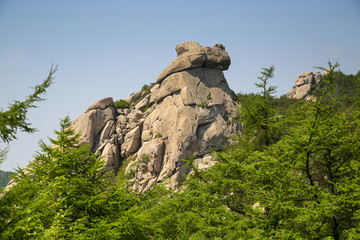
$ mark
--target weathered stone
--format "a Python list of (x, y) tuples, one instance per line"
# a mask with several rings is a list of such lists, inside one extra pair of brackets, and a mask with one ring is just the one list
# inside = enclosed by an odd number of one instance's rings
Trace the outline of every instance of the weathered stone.
[(125, 158), (134, 153), (137, 151), (140, 145), (141, 134), (140, 127), (136, 127), (128, 132), (125, 137), (124, 142), (121, 147), (121, 156)]
[(167, 77), (174, 73), (187, 70), (204, 67), (215, 68), (221, 70), (227, 70), (230, 64), (230, 58), (222, 44), (217, 44), (212, 47), (204, 47), (200, 46), (197, 42), (191, 41), (192, 42), (187, 42), (177, 45), (176, 49), (178, 57), (170, 63), (170, 64), (159, 76), (156, 83), (160, 83)]
[(105, 98), (98, 101), (89, 107), (85, 112), (87, 112), (91, 110), (98, 109), (104, 110), (106, 108), (112, 105), (113, 103), (113, 98), (109, 97), (107, 98)]
[(71, 126), (76, 132), (81, 134), (80, 139), (80, 144), (89, 144), (92, 148), (97, 139), (97, 138), (105, 126), (107, 122), (115, 119), (114, 112), (112, 108), (109, 107), (105, 109), (93, 109), (88, 111), (81, 115), (71, 123)]
[(142, 120), (143, 115), (144, 115), (142, 111), (136, 109), (132, 111), (128, 114), (128, 117), (127, 115), (128, 121), (129, 123), (133, 122), (137, 123), (140, 122), (141, 118)]
[(126, 128), (127, 122), (127, 117), (123, 115), (119, 115), (117, 118), (117, 122), (116, 127), (122, 129)]
[(199, 109), (198, 118), (198, 126), (209, 124), (209, 123), (214, 122), (215, 118), (214, 117), (209, 109)]
[(111, 120), (107, 122), (102, 131), (100, 136), (99, 145), (100, 145), (108, 139), (110, 139), (113, 134), (115, 134), (116, 130), (115, 125), (115, 121), (113, 120)]
[(175, 48), (178, 57), (187, 52), (199, 52), (201, 51), (201, 47), (198, 42), (194, 41), (187, 41), (189, 42), (184, 42), (177, 45)]
[[(193, 154), (202, 156), (206, 154), (213, 148), (218, 148), (228, 142), (228, 137), (240, 129), (240, 124), (234, 123), (228, 124), (238, 115), (234, 101), (234, 93), (230, 90), (221, 70), (217, 69), (212, 65), (215, 68), (201, 67), (173, 73), (157, 84), (151, 91), (149, 98), (155, 101), (154, 107), (143, 119), (141, 138), (142, 144), (132, 164), (135, 166), (137, 162), (141, 162), (145, 155), (149, 157), (147, 167), (137, 168), (134, 180), (140, 183), (147, 179), (146, 185), (134, 184), (134, 189), (140, 192), (144, 191), (156, 182), (161, 182), (170, 177), (168, 185), (175, 188), (182, 177), (188, 170), (181, 159), (189, 157)], [(199, 49), (196, 44), (193, 43), (178, 47), (179, 56), (186, 56), (188, 49)], [(162, 144), (158, 145), (160, 140)]]
[(212, 47), (203, 47), (205, 51), (207, 57), (206, 61), (204, 65), (206, 67), (213, 68), (221, 70), (227, 70), (230, 64), (230, 58), (228, 54), (227, 54), (223, 45), (222, 45), (217, 44)]
[(164, 155), (164, 142), (161, 138), (157, 138), (153, 140), (153, 141), (145, 143), (142, 147), (138, 152), (138, 159), (142, 159), (146, 158), (147, 159), (148, 167), (149, 171), (159, 173), (161, 169), (161, 166)]
[(205, 155), (204, 157), (195, 159), (194, 162), (195, 167), (196, 167), (200, 170), (208, 169), (216, 164), (216, 161), (213, 159), (216, 158), (212, 155)]
[(125, 99), (124, 100), (130, 103), (134, 103), (136, 101), (141, 97), (141, 93), (143, 92), (139, 92), (132, 94), (132, 95)]
[(190, 105), (196, 104), (195, 99), (194, 97), (195, 93), (191, 92), (191, 90), (186, 86), (181, 89), (180, 94), (182, 101), (185, 106)]
[(104, 148), (102, 152), (101, 157), (106, 160), (106, 162), (105, 164), (108, 168), (108, 170), (115, 170), (118, 168), (119, 164), (119, 158), (118, 154), (117, 147), (115, 144), (107, 143)]
[(135, 109), (138, 110), (142, 111), (148, 106), (149, 100), (149, 96), (145, 96), (139, 103), (135, 105)]
[(312, 100), (316, 99), (311, 95), (312, 86), (318, 84), (322, 79), (322, 74), (319, 72), (314, 74), (313, 72), (307, 72), (299, 75), (299, 76), (295, 81), (295, 85), (287, 94), (287, 98), (291, 98), (308, 100)]

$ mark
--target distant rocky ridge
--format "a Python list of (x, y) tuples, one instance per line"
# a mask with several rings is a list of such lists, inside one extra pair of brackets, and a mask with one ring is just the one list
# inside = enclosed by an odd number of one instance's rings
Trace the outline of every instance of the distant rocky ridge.
[(320, 83), (323, 77), (323, 75), (319, 72), (315, 73), (311, 72), (307, 72), (299, 75), (299, 77), (295, 80), (295, 84), (293, 88), (287, 93), (287, 97), (290, 98), (301, 99), (313, 101), (316, 98), (312, 95), (311, 95), (314, 84), (315, 85)]
[(11, 178), (10, 177), (11, 175), (15, 175), (14, 174), (13, 172), (8, 172), (0, 170), (0, 189), (6, 187), (9, 182)]
[(182, 159), (194, 156), (199, 167), (204, 168), (211, 166), (213, 157), (209, 154), (212, 149), (216, 149), (229, 142), (229, 138), (241, 129), (241, 125), (233, 120), (237, 118), (237, 110), (236, 95), (229, 87), (222, 71), (227, 70), (230, 64), (230, 58), (222, 44), (217, 44), (212, 47), (202, 47), (197, 42), (191, 41), (176, 45), (177, 58), (171, 62), (169, 66), (162, 71), (156, 81), (147, 87), (125, 99), (131, 104), (130, 108), (122, 109), (116, 109), (112, 98), (105, 98), (92, 105), (80, 116), (72, 122), (72, 128), (82, 135), (81, 142), (89, 144), (94, 152), (100, 153), (106, 161), (107, 169), (116, 171), (126, 158), (129, 163), (126, 169), (126, 174), (134, 184), (133, 189), (139, 192), (146, 191), (157, 183), (165, 182), (174, 189), (189, 171)]

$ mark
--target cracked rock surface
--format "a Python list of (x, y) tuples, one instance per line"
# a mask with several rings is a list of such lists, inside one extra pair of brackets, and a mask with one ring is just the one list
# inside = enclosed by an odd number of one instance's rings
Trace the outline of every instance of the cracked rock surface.
[(139, 192), (147, 191), (155, 184), (164, 182), (175, 189), (189, 171), (185, 164), (182, 160), (194, 156), (203, 166), (212, 166), (213, 155), (209, 154), (211, 150), (219, 148), (228, 142), (230, 137), (240, 130), (240, 124), (233, 120), (237, 118), (237, 108), (236, 97), (234, 93), (229, 87), (223, 73), (230, 66), (230, 58), (223, 45), (217, 44), (212, 47), (202, 47), (196, 42), (192, 41), (180, 44), (176, 46), (177, 57), (147, 89), (133, 94), (126, 99), (132, 105), (127, 109), (115, 109), (112, 98), (102, 99), (88, 108), (86, 112), (73, 121), (72, 126), (76, 131), (82, 134), (81, 142), (90, 144), (93, 152), (98, 152), (106, 161), (107, 169), (116, 171), (126, 158), (131, 158), (126, 168), (126, 172), (133, 184), (132, 188)]

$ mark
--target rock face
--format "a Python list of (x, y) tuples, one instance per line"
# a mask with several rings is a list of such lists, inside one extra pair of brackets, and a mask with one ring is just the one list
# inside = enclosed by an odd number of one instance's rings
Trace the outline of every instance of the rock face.
[(311, 94), (312, 86), (319, 83), (322, 79), (322, 74), (319, 72), (315, 73), (311, 72), (301, 73), (300, 76), (295, 80), (295, 85), (292, 90), (291, 90), (287, 93), (287, 97), (290, 98), (300, 99), (309, 100), (314, 100), (314, 98)]
[(100, 152), (103, 157), (107, 159), (106, 163), (108, 170), (118, 169), (119, 165), (119, 156), (118, 141), (116, 131), (116, 111), (113, 105), (113, 98), (105, 98), (90, 106), (86, 111), (86, 112), (73, 121), (71, 127), (77, 132), (81, 133), (80, 144), (89, 144), (93, 152)]
[(156, 183), (166, 182), (172, 187), (176, 187), (189, 171), (182, 159), (194, 156), (203, 168), (212, 165), (211, 161), (213, 157), (208, 153), (213, 149), (219, 148), (230, 140), (227, 139), (241, 129), (240, 125), (233, 120), (237, 118), (237, 111), (236, 96), (229, 87), (222, 71), (228, 69), (230, 62), (230, 58), (223, 45), (217, 44), (212, 47), (202, 47), (196, 42), (191, 41), (176, 45), (177, 58), (161, 73), (156, 82), (139, 92), (132, 95), (125, 100), (131, 103), (131, 107), (127, 109), (115, 109), (112, 98), (106, 98), (97, 102), (90, 107), (72, 123), (72, 127), (82, 134), (82, 143), (90, 144), (93, 152), (98, 152), (107, 160), (106, 164), (109, 170), (117, 170), (126, 158), (130, 158), (130, 162), (126, 168), (126, 173), (134, 183), (133, 188), (139, 193), (147, 190)]

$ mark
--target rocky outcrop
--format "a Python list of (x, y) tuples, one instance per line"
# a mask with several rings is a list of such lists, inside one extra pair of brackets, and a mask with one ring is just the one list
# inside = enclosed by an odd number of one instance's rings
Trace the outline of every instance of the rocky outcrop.
[(85, 113), (80, 116), (72, 122), (71, 127), (75, 130), (81, 134), (80, 143), (83, 144), (89, 144), (93, 152), (101, 153), (102, 156), (106, 159), (106, 163), (108, 170), (117, 169), (119, 166), (120, 158), (118, 146), (118, 140), (116, 132), (116, 111), (113, 105), (113, 98), (104, 98), (91, 106), (87, 109)]
[(10, 176), (15, 174), (16, 173), (4, 171), (0, 170), (0, 189), (1, 189), (7, 186), (8, 183), (10, 182), (11, 178)]
[(292, 90), (291, 90), (287, 93), (287, 97), (290, 98), (300, 99), (309, 100), (314, 100), (314, 96), (311, 96), (312, 86), (318, 84), (322, 79), (322, 74), (319, 72), (315, 73), (311, 72), (305, 72), (307, 73), (303, 73), (295, 80), (295, 85)]
[(187, 70), (205, 67), (221, 70), (227, 70), (230, 64), (230, 58), (226, 51), (225, 52), (225, 47), (221, 44), (217, 44), (212, 47), (204, 47), (200, 46), (198, 42), (192, 41), (181, 43), (176, 46), (177, 58), (173, 61), (170, 64), (167, 68), (162, 71), (157, 80), (156, 83), (159, 83), (167, 77), (174, 73), (182, 71)]
[(71, 124), (74, 129), (82, 134), (81, 142), (89, 144), (94, 152), (98, 152), (105, 158), (108, 170), (117, 170), (126, 158), (130, 158), (130, 162), (126, 168), (127, 174), (133, 182), (133, 188), (139, 192), (145, 191), (155, 184), (167, 181), (171, 187), (176, 187), (189, 171), (182, 159), (194, 156), (202, 169), (212, 165), (213, 156), (209, 154), (212, 149), (219, 148), (229, 141), (229, 137), (240, 130), (240, 125), (233, 120), (237, 118), (237, 111), (236, 96), (229, 87), (223, 73), (230, 66), (230, 58), (223, 45), (217, 44), (212, 47), (203, 47), (194, 41), (182, 43), (176, 46), (177, 58), (163, 71), (155, 82), (141, 91), (132, 95), (125, 100), (131, 103), (131, 107), (127, 109), (115, 109), (112, 98), (106, 98), (99, 101), (90, 107)]

